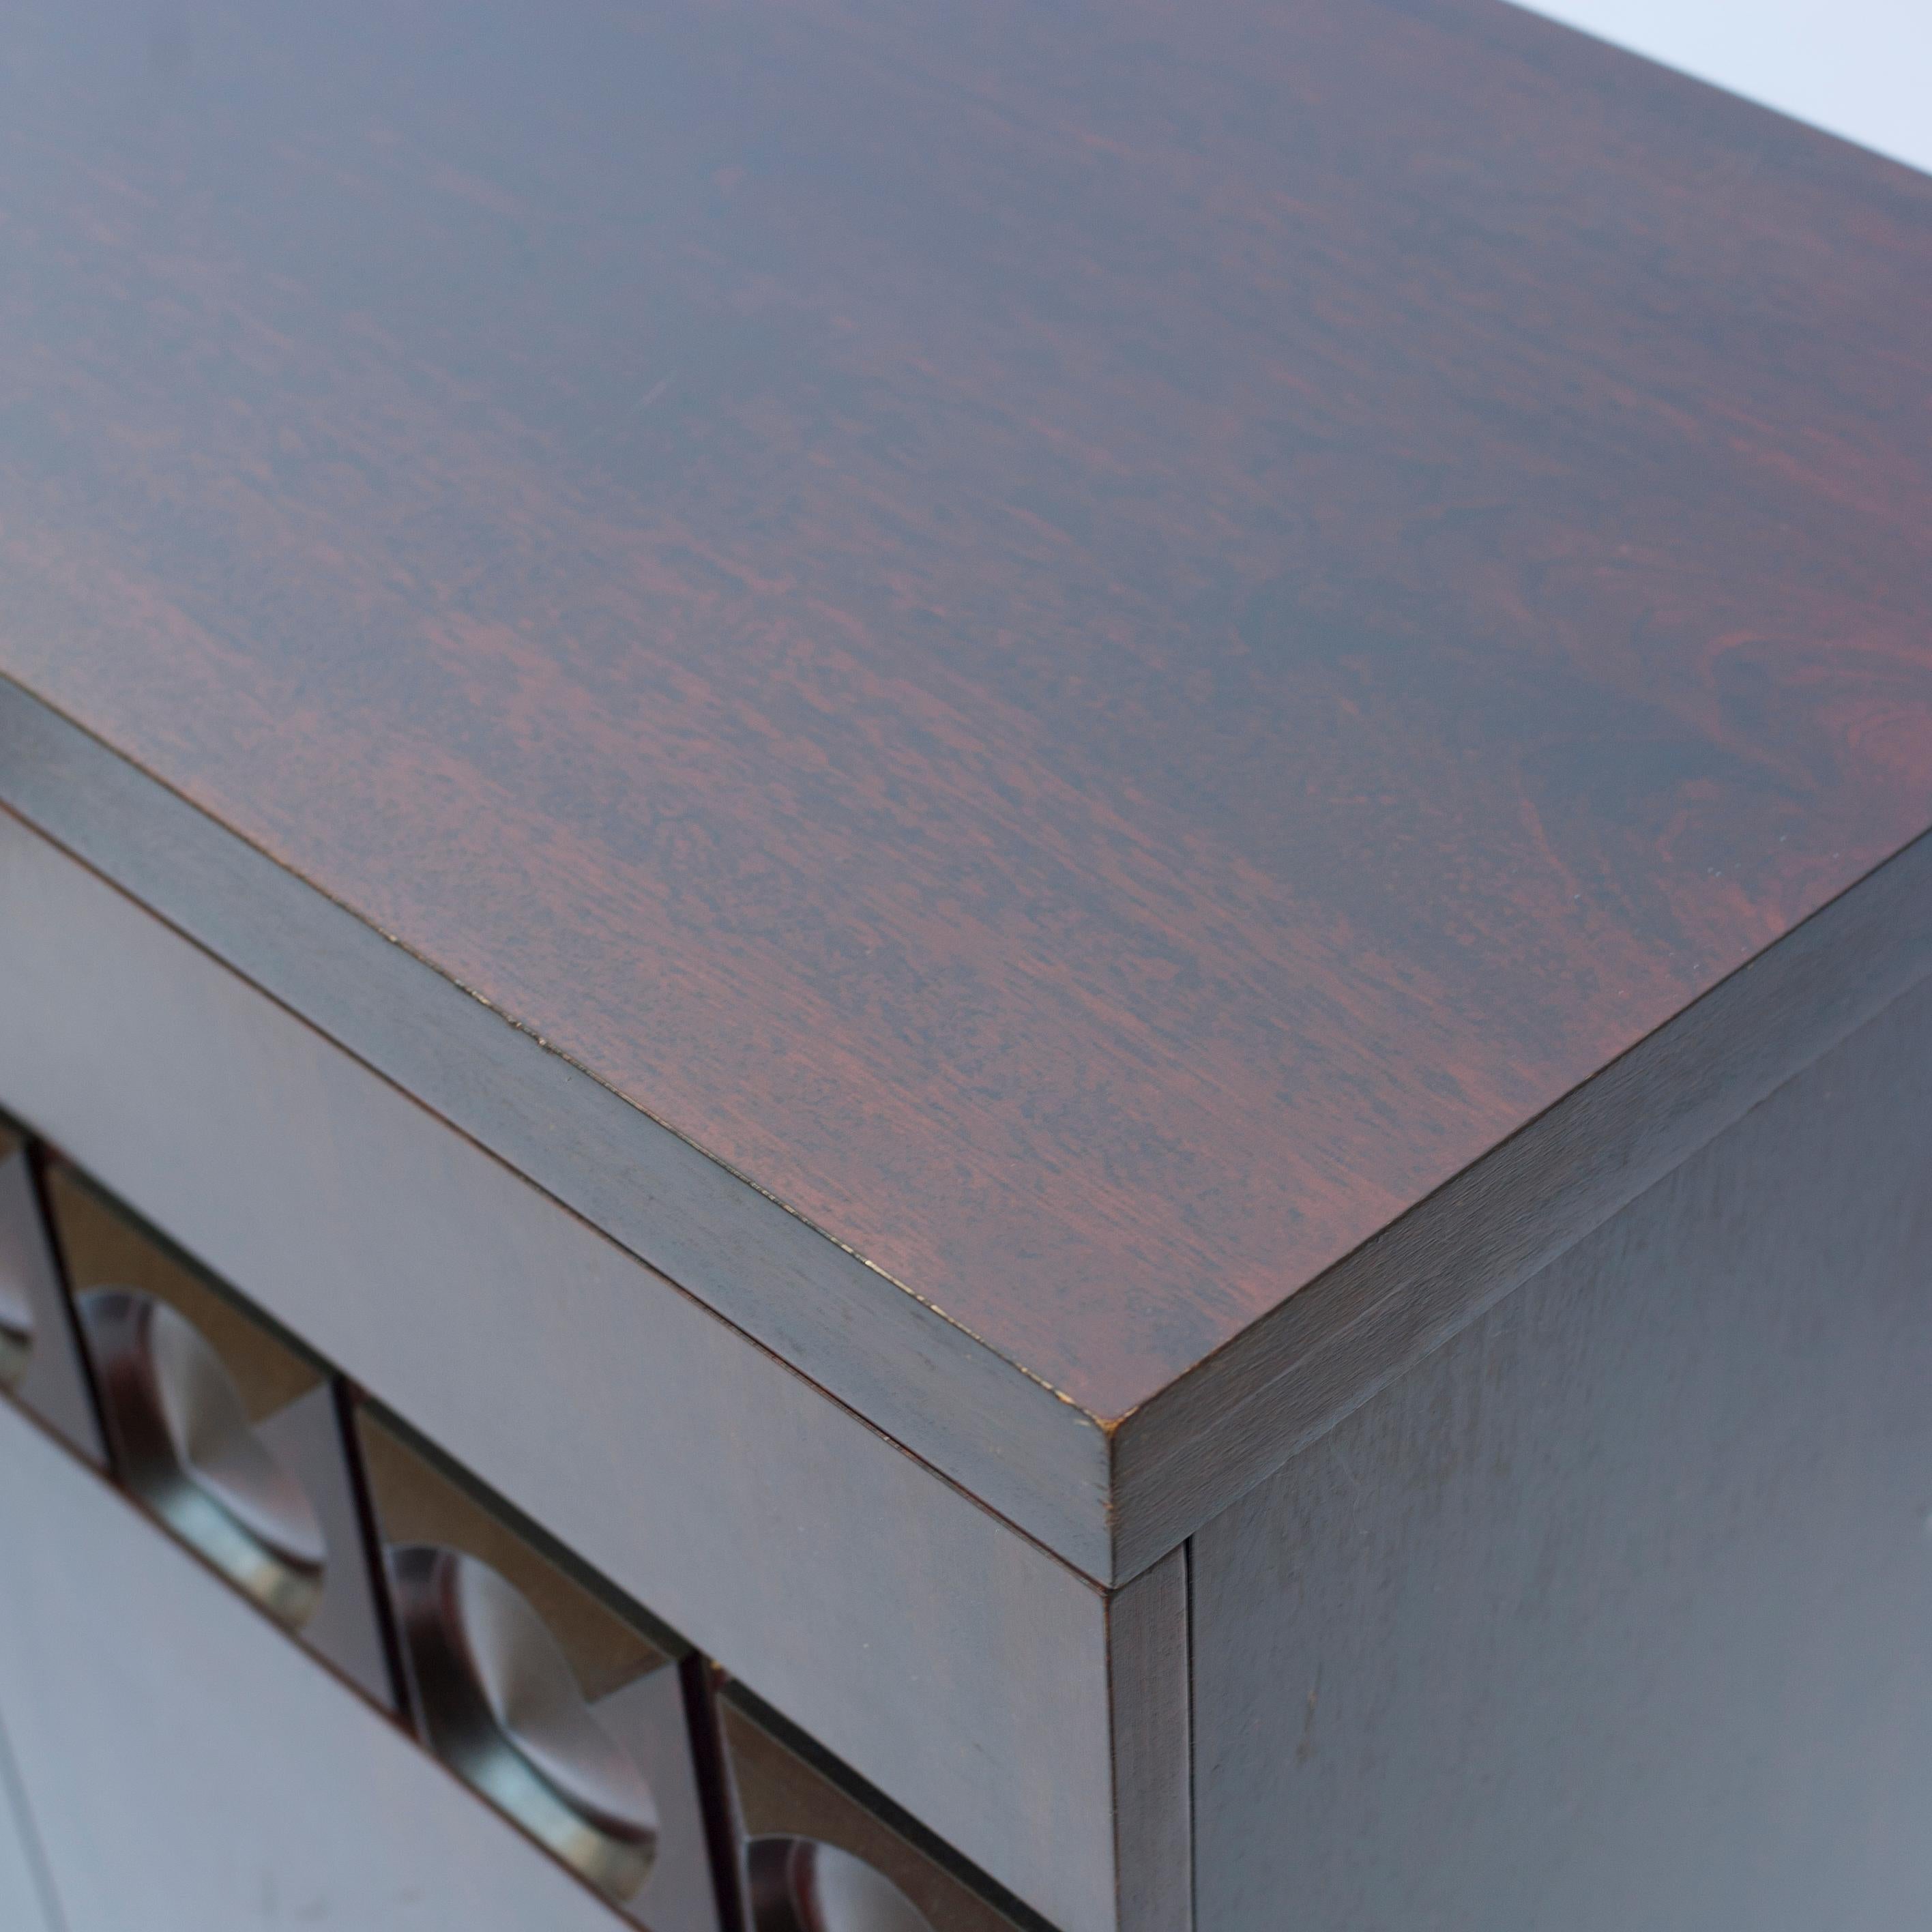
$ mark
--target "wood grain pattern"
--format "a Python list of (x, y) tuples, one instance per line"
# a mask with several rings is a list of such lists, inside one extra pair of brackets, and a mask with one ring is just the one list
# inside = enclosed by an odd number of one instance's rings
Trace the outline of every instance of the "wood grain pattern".
[(187, 1252), (350, 1376), (557, 1546), (676, 1630), (1063, 1932), (1119, 1932), (1107, 1594), (100, 880), (0, 812), (0, 1078), (14, 1112)]
[(669, 1130), (461, 991), (429, 967), (4, 678), (0, 678), (0, 802), (571, 1210), (668, 1276), (899, 1443), (1098, 1581), (1112, 1576), (1108, 1438), (1090, 1418)]
[(1132, 1576), (1510, 1294), (1932, 973), (1932, 836), (1922, 837), (1388, 1228), (1142, 1409), (1112, 1436), (1114, 1576)]
[(186, 4), (162, 30), (134, 0), (26, 8), (0, 80), (1, 668), (1100, 1419), (1126, 1414), (1932, 821), (1932, 658), (1924, 533), (1932, 507), (1932, 183), (1484, 0), (1072, 8), (417, 4), (356, 33), (325, 12)]

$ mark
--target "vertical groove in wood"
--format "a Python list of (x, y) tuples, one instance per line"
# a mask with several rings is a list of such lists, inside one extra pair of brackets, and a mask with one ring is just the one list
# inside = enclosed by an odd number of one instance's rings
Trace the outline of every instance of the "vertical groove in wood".
[(3, 1723), (0, 1723), (0, 1905), (10, 1927), (18, 1915), (22, 1932), (65, 1932), (65, 1925), (25, 1785)]
[(1196, 1606), (1196, 1554), (1192, 1538), (1180, 1546), (1185, 1570), (1186, 1735), (1189, 1888), (1188, 1900), (1190, 1926), (1198, 1924), (1200, 1910), (1198, 1843), (1198, 1718), (1199, 1702)]
[(1192, 1824), (1187, 1555), (1183, 1545), (1117, 1593), (1110, 1607), (1108, 1676), (1114, 1736), (1115, 1850), (1120, 1932), (1188, 1932), (1192, 1924)]
[(0, 1275), (10, 1282), (30, 1316), (32, 1339), (24, 1370), (10, 1390), (15, 1399), (85, 1457), (98, 1465), (105, 1462), (105, 1448), (94, 1394), (63, 1281), (62, 1261), (53, 1240), (33, 1150), (24, 1148), (0, 1163)]
[(740, 1863), (738, 1846), (743, 1834), (736, 1795), (730, 1774), (720, 1717), (716, 1666), (698, 1652), (692, 1652), (678, 1665), (683, 1679), (692, 1756), (707, 1824), (710, 1858), (722, 1922), (732, 1932), (752, 1932)]

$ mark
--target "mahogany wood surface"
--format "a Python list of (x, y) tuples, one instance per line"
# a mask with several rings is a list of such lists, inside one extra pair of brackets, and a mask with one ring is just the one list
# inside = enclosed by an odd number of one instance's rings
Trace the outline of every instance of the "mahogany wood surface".
[(1932, 182), (1487, 0), (1123, 0), (1120, 5), (419, 2), (376, 10), (70, 0), (16, 10), (0, 82), (0, 669), (1093, 1416), (1114, 1421), (1156, 1394), (1932, 823)]
[(1165, 1565), (1124, 1592), (1105, 1592), (890, 1440), (111, 886), (0, 812), (0, 1074), (12, 1112), (218, 1278), (243, 1289), (253, 1310), (328, 1360), (540, 1535), (708, 1654), (952, 1847), (1066, 1932), (1120, 1932), (1121, 1834), (1140, 1852), (1168, 1843), (1152, 1760), (1177, 1760), (1174, 1704), (1160, 1660), (1184, 1651), (1185, 1630), (1162, 1630)]

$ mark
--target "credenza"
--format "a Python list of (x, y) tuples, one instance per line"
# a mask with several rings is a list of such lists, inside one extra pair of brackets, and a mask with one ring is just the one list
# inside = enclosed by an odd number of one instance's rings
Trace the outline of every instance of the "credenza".
[(0, 1924), (46, 1932), (643, 1927), (663, 1932), (1899, 1932), (1932, 1890), (1932, 179), (1493, 0), (1237, 0), (919, 8), (872, 0), (421, 0), (386, 9), (29, 0), (0, 62)]

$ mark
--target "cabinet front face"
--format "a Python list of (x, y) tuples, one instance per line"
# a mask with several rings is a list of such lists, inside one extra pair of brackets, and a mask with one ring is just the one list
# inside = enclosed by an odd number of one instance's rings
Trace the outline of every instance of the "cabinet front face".
[[(552, 1537), (43, 1142), (9, 1126), (0, 1175), (0, 1249), (15, 1348), (0, 1410), (0, 1932), (38, 1926), (16, 1897), (59, 1928), (250, 1929), (284, 1913), (368, 1924), (640, 1924), (651, 1932), (994, 1932), (1010, 1922), (951, 1853), (910, 1822), (777, 1713), (721, 1710), (719, 1667)], [(76, 1442), (44, 1373), (56, 1356), (70, 1370), (98, 1436)]]
[(736, 1696), (728, 1694), (722, 1708), (722, 1732), (734, 1805), (743, 1846), (742, 1879), (755, 1932), (810, 1932), (815, 1899), (836, 1898), (845, 1901), (846, 1932), (914, 1932), (922, 1924), (947, 1928), (947, 1932), (1012, 1932), (1010, 1922), (784, 1742)]
[(497, 1818), (390, 1722), (98, 1478), (86, 1470), (16, 1408), (0, 1402), (0, 1537), (7, 1583), (0, 1591), (0, 1705), (68, 1932), (236, 1932), (310, 1920), (388, 1932), (461, 1924), (469, 1932), (610, 1932), (618, 1922), (597, 1899)]
[(3, 812), (0, 819), (0, 1099), (6, 1107), (265, 1314), (761, 1696), (1003, 1888), (1069, 1932), (1107, 1932), (1117, 1922), (1106, 1593), (1040, 1548), (237, 975)]
[(0, 1925), (21, 1928), (21, 1932), (56, 1932), (47, 1913), (47, 1882), (43, 1858), (5, 1730), (0, 1729)]

